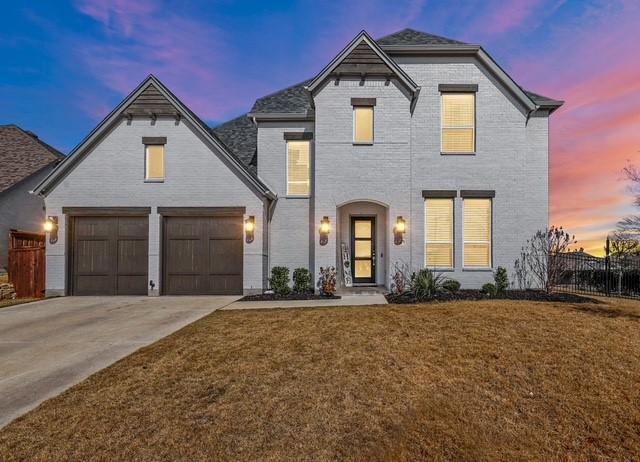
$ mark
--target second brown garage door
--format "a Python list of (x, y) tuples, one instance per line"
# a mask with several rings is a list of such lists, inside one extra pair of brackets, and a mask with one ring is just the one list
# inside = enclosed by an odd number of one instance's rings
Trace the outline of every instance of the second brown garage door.
[(164, 224), (163, 235), (164, 244), (163, 251), (164, 293), (170, 295), (233, 294), (242, 294), (243, 284), (242, 274), (243, 270), (243, 235), (242, 216), (166, 216), (162, 219)]

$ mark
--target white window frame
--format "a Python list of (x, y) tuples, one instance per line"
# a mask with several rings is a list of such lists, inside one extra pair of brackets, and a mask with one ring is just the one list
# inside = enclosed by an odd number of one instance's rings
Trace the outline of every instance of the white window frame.
[[(454, 197), (426, 197), (424, 201), (424, 266), (425, 268), (441, 270), (455, 270), (455, 216), (456, 202)], [(451, 266), (443, 267), (435, 266), (431, 267), (427, 265), (428, 258), (427, 247), (429, 243), (428, 239), (427, 216), (427, 201), (434, 200), (450, 200), (452, 205), (451, 216), (451, 240), (450, 240), (452, 256), (451, 260), (452, 264)], [(441, 244), (449, 242), (433, 241), (430, 243)]]
[[(494, 223), (493, 202), (493, 198), (485, 197), (468, 197), (462, 199), (462, 231), (461, 235), (462, 241), (462, 262), (463, 270), (472, 271), (476, 270), (477, 271), (493, 270), (493, 237)], [(489, 266), (484, 267), (476, 266), (465, 266), (465, 256), (464, 247), (467, 242), (470, 244), (487, 243), (486, 241), (465, 241), (464, 235), (465, 223), (464, 214), (465, 200), (485, 200), (489, 201), (490, 205), (489, 209), (490, 215), (489, 249)]]
[[(145, 182), (154, 183), (161, 183), (165, 181), (166, 175), (166, 164), (165, 159), (166, 161), (165, 144), (145, 144)], [(162, 156), (163, 178), (149, 178), (149, 147), (162, 147)]]
[[(311, 161), (312, 155), (311, 150), (312, 148), (310, 140), (287, 140), (285, 143), (285, 166), (286, 174), (285, 179), (286, 197), (297, 198), (306, 198), (310, 197), (312, 184), (311, 181), (312, 172), (311, 165)], [(307, 194), (295, 194), (290, 192), (289, 189), (289, 142), (300, 143), (307, 143), (308, 146), (309, 164), (308, 190)]]
[[(373, 145), (375, 138), (375, 107), (372, 105), (358, 105), (356, 106), (352, 106), (352, 140), (353, 144), (358, 145)], [(372, 124), (371, 131), (371, 141), (356, 141), (356, 113), (357, 109), (371, 109), (372, 118), (371, 123)]]
[[(440, 129), (441, 149), (440, 148), (441, 154), (448, 155), (471, 155), (476, 154), (477, 149), (476, 142), (476, 110), (477, 112), (476, 103), (476, 92), (460, 92), (442, 91), (440, 97), (441, 107), (440, 105), (441, 121)], [(473, 96), (473, 107), (474, 119), (472, 127), (466, 126), (448, 127), (444, 127), (444, 95), (454, 95), (456, 94), (465, 94)], [(443, 131), (445, 128), (450, 129), (465, 129), (472, 128), (473, 138), (473, 150), (468, 152), (449, 152), (444, 150), (444, 140)]]

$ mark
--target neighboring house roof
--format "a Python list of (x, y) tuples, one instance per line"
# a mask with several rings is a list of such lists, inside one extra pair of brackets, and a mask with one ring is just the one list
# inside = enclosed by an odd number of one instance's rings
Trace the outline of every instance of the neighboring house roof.
[(26, 131), (15, 125), (0, 126), (0, 192), (4, 191), (28, 177), (46, 167), (61, 160), (66, 156), (44, 142), (31, 132)]
[[(108, 131), (112, 127), (124, 117), (131, 117), (144, 114), (154, 119), (157, 115), (174, 115), (178, 118), (186, 120), (195, 127), (206, 142), (213, 146), (228, 162), (230, 169), (246, 180), (248, 184), (259, 194), (272, 198), (276, 196), (238, 156), (231, 151), (205, 123), (172, 93), (154, 75), (150, 75), (115, 108), (70, 154), (63, 162), (34, 189), (36, 194), (46, 195), (77, 165), (90, 150)], [(141, 108), (140, 104), (142, 100), (149, 97), (153, 99), (151, 104)], [(144, 94), (143, 98), (139, 101), (138, 97)], [(158, 113), (154, 111), (157, 106)]]
[(236, 118), (215, 127), (210, 131), (221, 140), (234, 154), (253, 174), (257, 174), (257, 127), (246, 114)]
[(459, 44), (466, 44), (463, 42), (436, 35), (415, 30), (413, 29), (407, 28), (398, 32), (388, 35), (376, 40), (378, 44), (382, 46), (389, 45), (436, 45)]

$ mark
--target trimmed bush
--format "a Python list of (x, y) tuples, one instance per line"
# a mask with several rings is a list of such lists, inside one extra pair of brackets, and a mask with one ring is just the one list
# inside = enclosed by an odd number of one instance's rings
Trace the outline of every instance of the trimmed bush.
[(487, 283), (483, 285), (481, 290), (483, 293), (493, 297), (497, 295), (497, 290), (496, 286), (492, 283)]
[(291, 291), (289, 284), (290, 279), (289, 274), (289, 268), (282, 266), (274, 266), (271, 271), (271, 276), (269, 279), (270, 286), (274, 293), (278, 295), (288, 295)]
[(295, 293), (304, 294), (308, 293), (312, 291), (312, 283), (311, 274), (309, 270), (305, 268), (296, 268), (293, 273), (293, 290)]
[(460, 282), (454, 279), (448, 279), (443, 282), (442, 287), (442, 288), (448, 292), (453, 294), (457, 293), (460, 289), (461, 285)]
[(504, 294), (508, 288), (509, 284), (507, 272), (504, 267), (498, 267), (494, 274), (494, 283), (496, 291), (496, 294)]

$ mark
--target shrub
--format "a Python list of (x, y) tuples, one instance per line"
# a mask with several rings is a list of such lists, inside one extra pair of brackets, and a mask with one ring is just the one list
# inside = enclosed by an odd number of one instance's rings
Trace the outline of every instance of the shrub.
[(446, 279), (442, 284), (442, 288), (447, 291), (453, 294), (457, 293), (459, 290), (461, 286), (460, 282), (454, 279)]
[(289, 270), (287, 267), (279, 266), (274, 266), (271, 271), (271, 276), (269, 279), (270, 286), (274, 293), (278, 295), (285, 295), (290, 294), (291, 290), (289, 286)]
[(394, 266), (395, 272), (392, 277), (392, 281), (391, 288), (392, 292), (399, 295), (405, 292), (410, 286), (411, 282), (411, 278), (409, 275), (409, 269), (407, 263), (400, 263), (396, 262)]
[(506, 269), (503, 267), (498, 267), (494, 275), (494, 281), (496, 292), (496, 294), (504, 294), (507, 289), (508, 289), (509, 285), (508, 277)]
[(312, 289), (312, 282), (311, 275), (308, 269), (304, 268), (296, 268), (293, 273), (293, 291), (297, 293), (304, 294), (309, 293)]
[(487, 283), (483, 285), (481, 290), (483, 293), (493, 297), (497, 295), (497, 290), (496, 286), (492, 283)]
[(436, 274), (432, 271), (426, 268), (424, 268), (413, 274), (411, 284), (411, 289), (415, 297), (419, 301), (424, 301), (434, 296), (437, 291), (441, 290), (445, 279), (441, 274)]
[(337, 273), (335, 267), (331, 266), (327, 267), (321, 267), (317, 285), (322, 295), (327, 296), (332, 296), (335, 294), (336, 290)]

